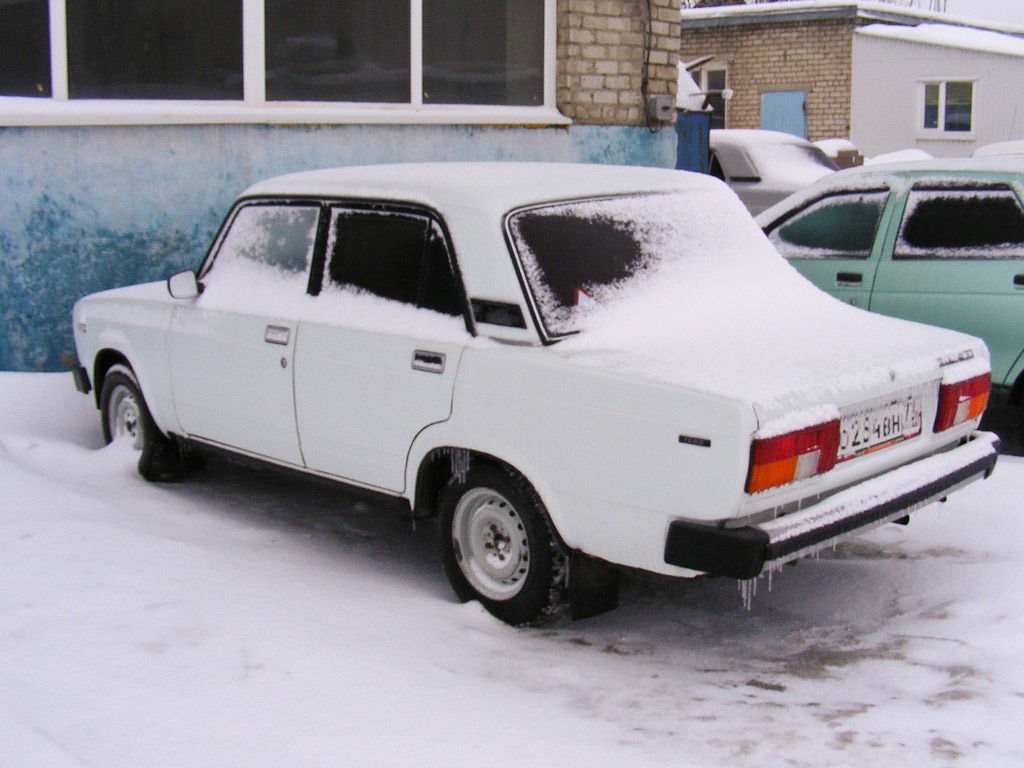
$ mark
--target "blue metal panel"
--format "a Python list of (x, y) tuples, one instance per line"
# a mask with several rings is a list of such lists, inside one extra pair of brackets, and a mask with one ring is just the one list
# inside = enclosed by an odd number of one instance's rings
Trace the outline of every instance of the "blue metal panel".
[(807, 138), (806, 114), (806, 101), (807, 95), (805, 91), (781, 91), (777, 92), (766, 92), (761, 95), (761, 129), (780, 131), (798, 136), (802, 138)]
[(704, 173), (708, 173), (709, 149), (710, 113), (698, 112), (688, 112), (680, 109), (677, 113), (676, 130), (678, 137), (677, 144), (676, 169)]
[(215, 230), (236, 195), (255, 180), (283, 173), (322, 167), (400, 161), (495, 160), (572, 161), (674, 167), (677, 137), (669, 129), (653, 134), (645, 128), (586, 126), (543, 128), (465, 126), (361, 125), (321, 126), (188, 125), (179, 126), (0, 128), (0, 370), (60, 370), (58, 353), (73, 350), (69, 313), (77, 297), (102, 289), (163, 278), (177, 269), (198, 265)]

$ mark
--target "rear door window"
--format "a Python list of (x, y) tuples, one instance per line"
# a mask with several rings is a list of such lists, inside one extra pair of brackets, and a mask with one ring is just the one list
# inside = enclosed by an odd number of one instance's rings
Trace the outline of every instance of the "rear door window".
[(332, 211), (324, 286), (364, 293), (453, 316), (463, 315), (463, 303), (447, 242), (439, 225), (428, 216), (410, 213), (372, 211), (337, 208)]
[(893, 254), (894, 259), (1017, 259), (1024, 255), (1024, 210), (1010, 186), (994, 186), (982, 188), (920, 188), (911, 190)]

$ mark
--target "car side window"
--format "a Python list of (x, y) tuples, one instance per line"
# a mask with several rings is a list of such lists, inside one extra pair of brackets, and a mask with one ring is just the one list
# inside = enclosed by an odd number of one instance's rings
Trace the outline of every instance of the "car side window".
[(241, 261), (264, 266), (286, 274), (307, 274), (315, 245), (319, 208), (315, 206), (252, 204), (241, 208), (234, 217), (229, 230), (220, 245), (215, 262), (215, 266)]
[(832, 195), (815, 201), (798, 213), (768, 231), (769, 240), (786, 259), (869, 259), (889, 191), (877, 191), (851, 192)]
[(1009, 186), (978, 188), (923, 188), (910, 191), (894, 252), (894, 259), (1008, 259), (1024, 257), (1024, 208)]
[(462, 315), (462, 300), (446, 241), (439, 225), (427, 216), (394, 212), (369, 211), (337, 208), (333, 209), (324, 284), (329, 286), (369, 293), (384, 298), (454, 316)]

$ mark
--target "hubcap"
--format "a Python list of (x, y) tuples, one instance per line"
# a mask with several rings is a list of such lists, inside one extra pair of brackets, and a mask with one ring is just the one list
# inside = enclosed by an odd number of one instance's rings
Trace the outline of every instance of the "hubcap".
[(108, 416), (108, 425), (112, 440), (127, 438), (132, 440), (132, 447), (137, 450), (142, 450), (142, 430), (140, 422), (140, 412), (136, 396), (126, 387), (120, 384), (111, 392)]
[(453, 517), (452, 532), (454, 549), (462, 572), (473, 588), (485, 597), (495, 600), (506, 600), (516, 595), (522, 588), (530, 566), (530, 546), (522, 520), (509, 501), (495, 491), (485, 488), (476, 488), (466, 493), (457, 504)]

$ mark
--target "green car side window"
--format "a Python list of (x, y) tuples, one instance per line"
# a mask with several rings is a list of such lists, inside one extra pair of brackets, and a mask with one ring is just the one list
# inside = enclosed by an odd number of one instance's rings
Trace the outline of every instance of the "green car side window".
[(1024, 210), (1013, 191), (1008, 186), (967, 189), (917, 189), (910, 192), (894, 253), (895, 259), (1003, 259), (1024, 257)]
[(879, 224), (888, 196), (888, 190), (830, 195), (815, 202), (769, 232), (769, 239), (786, 259), (869, 258)]

